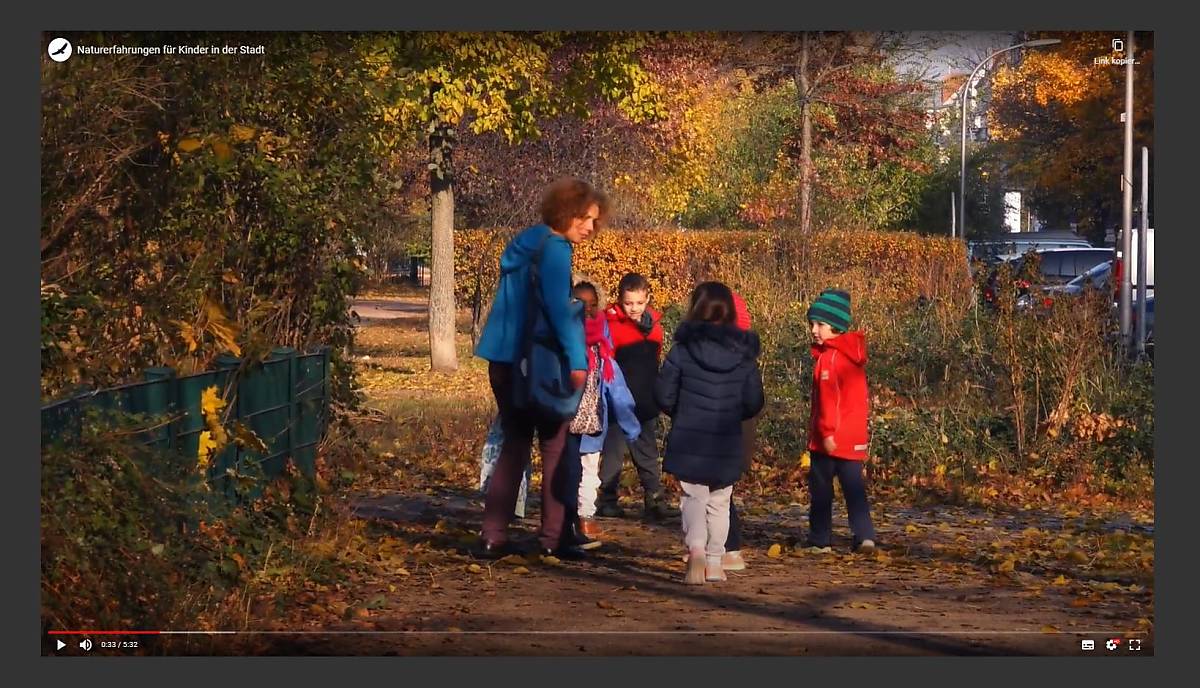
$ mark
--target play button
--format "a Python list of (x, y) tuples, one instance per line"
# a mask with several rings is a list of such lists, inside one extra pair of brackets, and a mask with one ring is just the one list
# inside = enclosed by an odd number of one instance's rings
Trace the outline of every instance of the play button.
[(63, 649), (66, 645), (63, 641), (59, 640), (57, 640), (57, 648), (55, 649), (59, 650)]

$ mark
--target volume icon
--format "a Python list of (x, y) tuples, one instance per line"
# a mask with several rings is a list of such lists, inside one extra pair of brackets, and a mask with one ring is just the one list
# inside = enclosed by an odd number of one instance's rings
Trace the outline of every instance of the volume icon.
[(92, 648), (92, 641), (89, 639), (85, 639), (79, 643), (79, 647), (89, 652)]

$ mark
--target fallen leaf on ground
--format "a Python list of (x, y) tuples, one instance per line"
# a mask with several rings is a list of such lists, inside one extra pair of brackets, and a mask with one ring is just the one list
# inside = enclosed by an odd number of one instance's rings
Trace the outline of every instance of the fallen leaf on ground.
[(529, 574), (529, 569), (524, 566), (517, 566), (513, 572), (517, 574)]
[(1053, 580), (1052, 584), (1058, 586), (1065, 586), (1069, 584), (1069, 580), (1064, 576), (1060, 574), (1058, 577)]
[(767, 556), (771, 558), (777, 558), (781, 556), (782, 552), (782, 548), (780, 544), (776, 543), (771, 545), (767, 552)]

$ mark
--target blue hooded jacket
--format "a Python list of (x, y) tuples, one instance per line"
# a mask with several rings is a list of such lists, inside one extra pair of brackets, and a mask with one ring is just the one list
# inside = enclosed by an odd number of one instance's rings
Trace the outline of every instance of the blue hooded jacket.
[[(610, 382), (606, 382), (601, 368), (600, 383), (600, 412), (601, 430), (595, 434), (580, 436), (580, 454), (602, 452), (607, 434), (609, 428), (609, 410), (611, 406), (617, 422), (629, 442), (636, 440), (641, 433), (641, 424), (635, 413), (635, 402), (619, 365), (613, 360), (614, 379)], [(612, 341), (605, 321), (605, 337)], [(600, 366), (607, 365), (606, 361), (601, 361)]]
[(528, 309), (531, 259), (546, 236), (539, 266), (543, 300), (549, 322), (566, 355), (571, 370), (588, 370), (583, 330), (577, 317), (573, 317), (571, 305), (572, 244), (544, 223), (525, 229), (509, 242), (500, 259), (500, 278), (493, 304), (475, 350), (475, 356), (497, 363), (513, 363), (519, 358)]

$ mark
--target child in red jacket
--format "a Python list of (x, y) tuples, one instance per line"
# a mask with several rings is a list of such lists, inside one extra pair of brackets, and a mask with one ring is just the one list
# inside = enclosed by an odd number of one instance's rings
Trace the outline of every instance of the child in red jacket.
[(809, 441), (811, 464), (809, 475), (810, 498), (810, 529), (808, 545), (821, 551), (831, 551), (833, 479), (836, 474), (844, 494), (856, 551), (871, 552), (877, 547), (863, 477), (863, 462), (867, 459), (868, 440), (868, 409), (869, 399), (865, 366), (867, 359), (866, 338), (860, 331), (849, 331), (851, 320), (850, 296), (846, 291), (827, 289), (821, 293), (809, 309), (807, 316), (814, 342), (812, 349), (814, 362)]
[(635, 402), (635, 413), (642, 426), (639, 439), (631, 443), (619, 432), (608, 433), (600, 464), (600, 487), (596, 514), (603, 517), (619, 517), (625, 514), (618, 502), (618, 489), (627, 446), (633, 458), (643, 490), (644, 502), (643, 517), (649, 521), (660, 521), (675, 515), (664, 499), (657, 439), (658, 407), (654, 398), (654, 385), (658, 375), (663, 342), (661, 315), (650, 306), (650, 283), (638, 273), (628, 273), (619, 282), (616, 302), (605, 311), (617, 362)]

